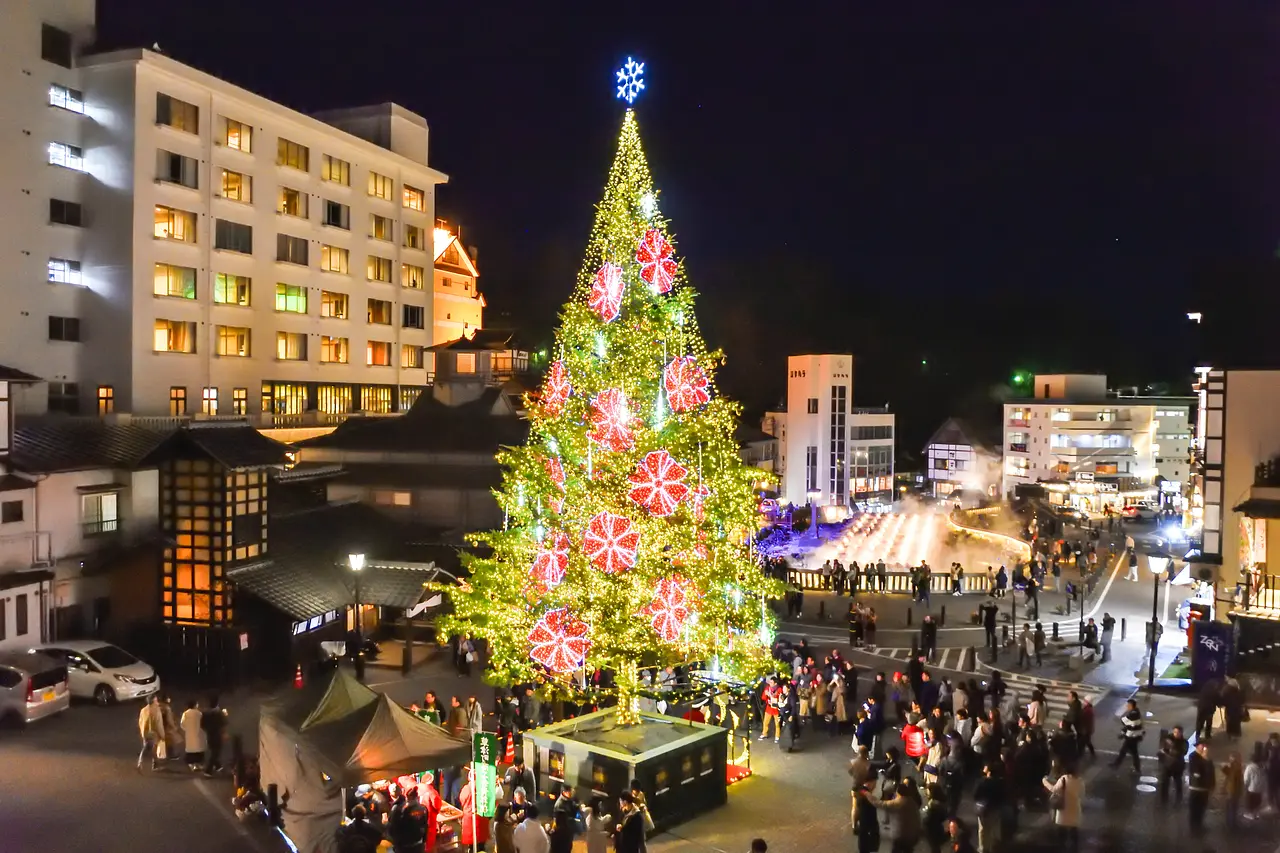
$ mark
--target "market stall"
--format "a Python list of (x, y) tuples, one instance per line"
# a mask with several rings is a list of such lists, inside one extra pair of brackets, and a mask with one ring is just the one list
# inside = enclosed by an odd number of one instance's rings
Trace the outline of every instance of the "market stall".
[[(260, 716), (259, 744), (262, 787), (277, 785), (281, 803), (281, 831), (301, 853), (337, 853), (335, 834), (344, 817), (349, 792), (363, 785), (386, 784), (409, 776), (421, 783), (423, 772), (463, 764), (470, 758), (470, 745), (410, 713), (385, 696), (361, 685), (340, 669), (322, 692), (295, 694), (278, 703), (265, 705)], [(441, 811), (442, 822), (456, 821), (462, 814), (448, 807)]]

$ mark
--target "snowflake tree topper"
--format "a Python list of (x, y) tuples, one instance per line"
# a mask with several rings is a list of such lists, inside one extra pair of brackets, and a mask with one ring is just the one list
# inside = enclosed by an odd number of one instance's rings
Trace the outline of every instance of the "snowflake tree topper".
[(636, 63), (632, 57), (628, 57), (623, 66), (616, 71), (616, 80), (617, 84), (616, 97), (625, 101), (630, 105), (645, 88), (643, 77), (645, 68), (645, 63)]

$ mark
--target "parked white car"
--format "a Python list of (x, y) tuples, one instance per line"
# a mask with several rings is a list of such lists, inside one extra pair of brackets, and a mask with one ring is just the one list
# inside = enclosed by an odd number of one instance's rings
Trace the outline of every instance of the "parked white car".
[(119, 701), (149, 697), (160, 690), (160, 679), (152, 667), (118, 646), (94, 640), (77, 640), (44, 644), (31, 650), (66, 662), (71, 695), (77, 698), (90, 698), (100, 705), (107, 705)]

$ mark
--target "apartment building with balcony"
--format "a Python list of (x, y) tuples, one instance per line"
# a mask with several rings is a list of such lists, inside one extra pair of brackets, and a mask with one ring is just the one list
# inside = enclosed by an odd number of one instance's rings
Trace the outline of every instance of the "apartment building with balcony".
[(1196, 403), (1194, 397), (1140, 397), (1108, 393), (1105, 376), (1089, 374), (1036, 375), (1033, 398), (1006, 401), (1003, 408), (1002, 493), (1009, 497), (1018, 485), (1042, 483), (1050, 492), (1051, 500), (1098, 513), (1108, 506), (1117, 509), (1140, 500), (1152, 500), (1174, 509), (1181, 509), (1190, 480), (1191, 417)]
[[(0, 249), (9, 260), (0, 280), (9, 310), (0, 315), (0, 362), (47, 380), (15, 396), (20, 412), (149, 416), (273, 416), (381, 414), (407, 410), (430, 380), (430, 346), (436, 342), (436, 254), (436, 236), (435, 188), (448, 178), (429, 166), (426, 120), (392, 103), (307, 116), (147, 49), (85, 55), (95, 29), (93, 0), (20, 1), (6, 5), (6, 26), (0, 34), (0, 109), (22, 132), (9, 135), (0, 171), (0, 191), (6, 199)], [(463, 251), (456, 265), (475, 268)], [(478, 312), (459, 321), (478, 326)]]

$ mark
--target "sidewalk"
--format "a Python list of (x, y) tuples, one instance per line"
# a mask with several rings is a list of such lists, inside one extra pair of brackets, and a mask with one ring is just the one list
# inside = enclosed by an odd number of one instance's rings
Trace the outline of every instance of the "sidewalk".
[[(917, 631), (925, 614), (933, 614), (935, 621), (944, 620), (939, 631), (960, 630), (981, 630), (980, 626), (971, 620), (981, 604), (988, 600), (994, 601), (1000, 609), (999, 624), (1009, 624), (1009, 616), (1013, 595), (1009, 594), (1001, 599), (990, 599), (986, 593), (969, 593), (959, 596), (936, 594), (930, 596), (929, 603), (915, 602), (905, 593), (884, 593), (859, 591), (855, 597), (828, 592), (805, 591), (803, 601), (803, 610), (800, 618), (786, 618), (781, 604), (777, 605), (780, 621), (788, 625), (836, 628), (847, 631), (847, 610), (853, 601), (873, 607), (877, 611), (877, 631)], [(1048, 626), (1052, 621), (1065, 621), (1078, 616), (1078, 607), (1073, 603), (1070, 617), (1065, 615), (1067, 596), (1062, 592), (1041, 591), (1039, 598), (1040, 620)], [(1018, 624), (1025, 621), (1025, 597), (1017, 593)]]

